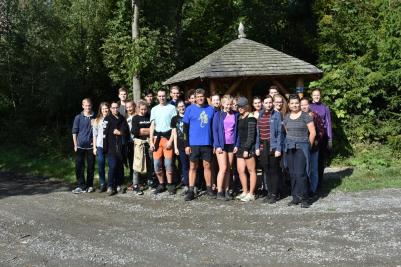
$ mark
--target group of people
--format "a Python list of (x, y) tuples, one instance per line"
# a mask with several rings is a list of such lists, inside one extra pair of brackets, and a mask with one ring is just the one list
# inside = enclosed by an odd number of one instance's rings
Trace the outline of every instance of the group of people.
[[(76, 153), (76, 171), (78, 186), (72, 193), (94, 192), (93, 182), (95, 157), (98, 163), (100, 191), (113, 195), (124, 190), (124, 163), (128, 162), (132, 183), (128, 188), (138, 195), (142, 195), (145, 188), (153, 188), (153, 192), (157, 194), (167, 191), (172, 195), (176, 193), (177, 186), (182, 186), (185, 201), (190, 201), (196, 198), (200, 187), (205, 186), (205, 195), (223, 201), (235, 199), (245, 202), (253, 201), (259, 186), (266, 193), (263, 201), (272, 204), (279, 200), (283, 195), (286, 176), (290, 179), (292, 200), (287, 204), (308, 208), (310, 196), (316, 194), (321, 186), (327, 153), (332, 148), (332, 131), (330, 111), (328, 107), (321, 103), (321, 93), (319, 89), (313, 89), (311, 95), (312, 100), (295, 94), (286, 97), (280, 94), (277, 87), (272, 85), (265, 97), (254, 97), (251, 104), (246, 97), (214, 94), (207, 99), (205, 89), (189, 90), (185, 100), (180, 99), (180, 90), (178, 86), (171, 87), (170, 94), (171, 100), (167, 100), (167, 92), (163, 88), (157, 91), (157, 105), (153, 104), (153, 92), (147, 92), (143, 100), (137, 102), (127, 101), (128, 91), (124, 88), (119, 89), (120, 101), (111, 103), (101, 102), (96, 118), (92, 110), (91, 100), (87, 98), (82, 101), (83, 111), (75, 117), (72, 130), (74, 146)], [(259, 165), (263, 172), (261, 183), (257, 180), (257, 169)], [(108, 164), (108, 179), (106, 184), (105, 163), (106, 157)], [(87, 178), (85, 182), (84, 173), (85, 157), (87, 165)]]

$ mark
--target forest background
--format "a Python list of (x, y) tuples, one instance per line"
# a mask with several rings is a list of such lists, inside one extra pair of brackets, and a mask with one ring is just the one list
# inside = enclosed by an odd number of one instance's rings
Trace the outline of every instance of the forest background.
[(116, 99), (116, 89), (122, 85), (131, 86), (133, 74), (139, 73), (142, 90), (159, 88), (164, 80), (236, 38), (238, 23), (243, 21), (248, 38), (267, 45), (318, 66), (325, 72), (323, 78), (311, 85), (322, 87), (325, 102), (333, 112), (335, 132), (334, 164), (354, 166), (357, 170), (350, 176), (356, 181), (361, 178), (359, 189), (369, 179), (369, 188), (401, 186), (401, 159), (401, 1), (393, 0), (166, 0), (139, 1), (139, 36), (134, 43), (131, 38), (132, 2), (128, 0), (0, 0), (0, 169), (16, 169), (73, 180), (73, 167), (71, 137), (71, 126), (74, 115), (81, 111), (81, 98), (92, 97), (96, 107), (100, 101)]

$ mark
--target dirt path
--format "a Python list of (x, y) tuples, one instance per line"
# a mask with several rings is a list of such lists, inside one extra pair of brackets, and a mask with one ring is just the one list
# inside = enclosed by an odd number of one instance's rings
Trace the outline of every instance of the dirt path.
[(156, 197), (151, 195), (135, 196), (129, 193), (110, 197), (100, 193), (73, 195), (68, 185), (43, 179), (39, 177), (28, 177), (0, 172), (0, 266), (109, 266), (113, 265), (164, 266), (291, 266), (325, 266), (329, 265), (344, 266), (401, 266), (401, 190), (368, 191), (357, 193), (333, 193), (317, 202), (308, 210), (286, 206), (288, 198), (270, 207), (258, 200), (253, 203), (241, 203), (233, 201), (223, 203), (203, 198), (186, 204), (180, 196), (161, 195)]

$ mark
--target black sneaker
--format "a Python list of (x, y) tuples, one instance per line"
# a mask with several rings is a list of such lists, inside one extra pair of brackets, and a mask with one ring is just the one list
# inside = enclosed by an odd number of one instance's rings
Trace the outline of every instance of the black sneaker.
[(136, 195), (143, 195), (143, 191), (140, 189), (139, 185), (134, 185), (136, 186), (133, 186), (132, 192)]
[(227, 201), (229, 200), (226, 196), (224, 192), (218, 192), (216, 196), (216, 199), (219, 200), (223, 201)]
[(106, 186), (103, 186), (99, 187), (100, 194), (101, 193), (106, 192), (107, 191), (107, 187)]
[(291, 206), (295, 206), (301, 203), (300, 202), (299, 200), (292, 199), (294, 200), (292, 200), (286, 205)]
[(216, 194), (212, 189), (211, 187), (208, 187), (206, 193), (206, 195), (210, 198), (216, 198)]
[(300, 206), (302, 207), (300, 208), (309, 208), (310, 207), (310, 203), (309, 205), (308, 201), (304, 200), (305, 201), (302, 201)]
[(117, 190), (113, 188), (109, 187), (107, 190), (107, 192), (108, 196), (112, 196), (116, 194), (117, 194)]
[(165, 191), (166, 189), (164, 185), (165, 184), (159, 184), (155, 191), (152, 193), (157, 194), (159, 194)]
[(276, 195), (270, 195), (266, 196), (263, 200), (264, 203), (273, 204), (277, 202), (277, 198)]
[(189, 190), (185, 196), (184, 199), (186, 201), (191, 201), (195, 199), (195, 194), (193, 190)]
[(174, 195), (176, 192), (175, 186), (171, 184), (169, 185), (167, 185), (167, 189), (170, 195)]

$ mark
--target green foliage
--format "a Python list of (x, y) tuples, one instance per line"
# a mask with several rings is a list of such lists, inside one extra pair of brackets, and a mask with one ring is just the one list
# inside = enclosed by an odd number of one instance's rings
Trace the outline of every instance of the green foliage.
[[(394, 143), (395, 137), (401, 135), (401, 116), (399, 112), (401, 105), (401, 29), (401, 3), (397, 1), (386, 1), (382, 0), (370, 1), (350, 1), (335, 0), (331, 1), (318, 1), (316, 8), (320, 9), (319, 34), (319, 57), (320, 65), (325, 73), (323, 79), (311, 85), (322, 87), (325, 93), (325, 99), (336, 114), (345, 128), (348, 138), (353, 142), (366, 142), (377, 141)], [(400, 150), (400, 146), (394, 148)]]

